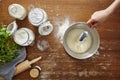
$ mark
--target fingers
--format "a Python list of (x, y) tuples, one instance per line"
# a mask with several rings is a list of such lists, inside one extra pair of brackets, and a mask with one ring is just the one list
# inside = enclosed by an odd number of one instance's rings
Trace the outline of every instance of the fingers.
[(90, 28), (92, 27), (91, 22), (94, 20), (90, 19), (87, 21), (87, 23)]
[(98, 22), (92, 19), (89, 19), (87, 22), (88, 26), (91, 28), (96, 27), (98, 24)]
[(97, 22), (91, 25), (93, 26), (90, 28), (93, 28), (99, 25), (98, 24)]
[(93, 23), (93, 19), (89, 19), (87, 22), (87, 24), (91, 24), (92, 21)]

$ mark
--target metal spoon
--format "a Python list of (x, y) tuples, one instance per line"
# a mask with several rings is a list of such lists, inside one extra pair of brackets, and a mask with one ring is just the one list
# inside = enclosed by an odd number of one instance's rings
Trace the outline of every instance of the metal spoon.
[(79, 37), (79, 41), (82, 41), (87, 37), (88, 33), (89, 32), (85, 31), (81, 33)]

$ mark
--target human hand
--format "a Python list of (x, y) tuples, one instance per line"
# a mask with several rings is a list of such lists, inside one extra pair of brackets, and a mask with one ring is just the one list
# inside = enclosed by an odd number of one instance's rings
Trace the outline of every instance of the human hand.
[(94, 12), (90, 19), (87, 21), (87, 24), (91, 27), (95, 27), (102, 24), (103, 23), (108, 19), (110, 15), (108, 11), (106, 10), (102, 10)]

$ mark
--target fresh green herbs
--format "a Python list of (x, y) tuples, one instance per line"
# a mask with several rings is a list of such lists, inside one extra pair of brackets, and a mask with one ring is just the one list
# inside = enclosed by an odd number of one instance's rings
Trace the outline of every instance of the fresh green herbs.
[(3, 64), (10, 61), (14, 59), (16, 55), (16, 53), (19, 49), (19, 46), (15, 43), (12, 41), (12, 37), (11, 37), (9, 32), (6, 32), (6, 26), (5, 25), (1, 25), (0, 28), (0, 64)]

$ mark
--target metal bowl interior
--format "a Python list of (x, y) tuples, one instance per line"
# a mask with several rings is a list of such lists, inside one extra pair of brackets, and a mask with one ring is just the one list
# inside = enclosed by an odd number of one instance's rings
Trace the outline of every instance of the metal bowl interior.
[[(89, 28), (87, 24), (83, 22), (77, 22), (79, 23), (72, 24), (66, 31), (63, 38), (63, 45), (66, 52), (71, 56), (78, 59), (85, 59), (90, 57), (95, 54), (98, 50), (100, 43), (100, 38), (98, 33), (96, 29), (94, 28)], [(88, 31), (89, 35), (90, 34), (92, 41), (92, 43), (90, 47), (86, 52), (82, 53), (77, 53), (71, 50), (70, 49), (67, 44), (66, 39), (69, 32), (70, 31), (73, 29), (76, 29), (74, 28), (82, 29), (86, 31)]]

